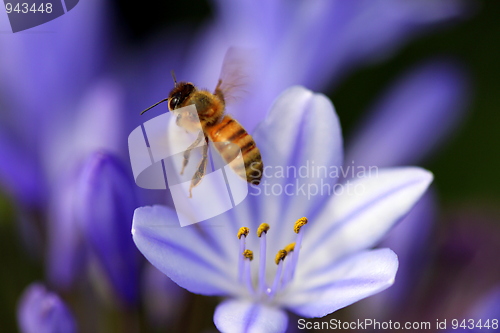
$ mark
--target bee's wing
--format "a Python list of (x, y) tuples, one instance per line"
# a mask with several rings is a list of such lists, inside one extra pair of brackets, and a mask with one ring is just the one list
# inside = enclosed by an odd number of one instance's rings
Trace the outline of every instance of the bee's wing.
[(219, 82), (216, 89), (216, 94), (218, 91), (222, 92), (224, 99), (226, 103), (236, 101), (244, 96), (245, 92), (245, 88), (249, 85), (250, 81), (251, 57), (250, 59), (251, 50), (243, 48), (231, 47), (227, 51), (223, 61)]

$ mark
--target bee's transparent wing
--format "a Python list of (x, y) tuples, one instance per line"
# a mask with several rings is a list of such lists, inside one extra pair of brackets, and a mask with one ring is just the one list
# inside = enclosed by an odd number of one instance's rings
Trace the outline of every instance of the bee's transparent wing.
[(245, 89), (250, 83), (251, 76), (250, 75), (250, 71), (252, 67), (251, 49), (235, 47), (231, 47), (227, 51), (223, 61), (219, 82), (216, 89), (216, 95), (219, 90), (222, 94), (226, 103), (231, 103), (243, 98), (246, 92)]

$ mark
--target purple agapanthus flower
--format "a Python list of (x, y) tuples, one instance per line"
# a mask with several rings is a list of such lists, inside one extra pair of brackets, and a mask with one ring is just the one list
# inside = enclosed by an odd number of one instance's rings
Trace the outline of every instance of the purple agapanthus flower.
[(18, 309), (18, 320), (19, 328), (22, 333), (73, 333), (77, 331), (75, 322), (71, 312), (58, 295), (49, 291), (41, 283), (33, 283), (25, 290), (19, 302)]
[[(427, 171), (414, 167), (403, 167), (376, 171), (378, 173), (354, 179), (351, 184), (336, 184), (339, 175), (334, 174), (328, 177), (328, 185), (338, 185), (344, 190), (333, 195), (317, 194), (309, 196), (267, 194), (261, 189), (251, 195), (233, 210), (193, 226), (180, 228), (176, 212), (167, 207), (157, 206), (140, 208), (135, 211), (132, 232), (136, 245), (149, 261), (179, 285), (194, 293), (230, 297), (217, 307), (214, 316), (215, 325), (223, 332), (284, 332), (288, 321), (285, 309), (304, 317), (321, 317), (387, 288), (393, 283), (398, 265), (397, 256), (389, 249), (370, 250), (392, 226), (404, 217), (425, 191), (432, 180), (432, 175)], [(337, 116), (330, 101), (323, 95), (315, 94), (301, 87), (293, 87), (284, 92), (275, 103), (268, 116), (254, 132), (254, 138), (261, 150), (264, 163), (274, 171), (282, 167), (295, 168), (317, 165), (342, 168), (342, 138)], [(265, 170), (262, 185), (266, 182), (273, 187), (289, 188), (297, 181), (307, 187), (318, 182), (315, 177), (279, 176)], [(307, 217), (308, 223), (300, 228), (304, 221), (303, 216)], [(250, 234), (246, 234), (245, 227), (250, 229)], [(255, 250), (255, 255), (245, 250)]]
[[(68, 222), (84, 241), (89, 257), (95, 258), (99, 267), (107, 278), (111, 287), (122, 302), (128, 305), (133, 305), (138, 301), (139, 283), (139, 257), (131, 239), (126, 234), (126, 228), (124, 228), (138, 203), (135, 191), (135, 185), (131, 179), (129, 172), (118, 158), (111, 154), (102, 151), (98, 151), (91, 154), (82, 162), (77, 181), (73, 201), (69, 209), (72, 215), (68, 217)], [(57, 252), (57, 242), (52, 240), (50, 250)], [(60, 231), (54, 230), (53, 233), (65, 237)], [(54, 258), (59, 258), (58, 253), (51, 253)], [(51, 263), (57, 265), (61, 263)]]

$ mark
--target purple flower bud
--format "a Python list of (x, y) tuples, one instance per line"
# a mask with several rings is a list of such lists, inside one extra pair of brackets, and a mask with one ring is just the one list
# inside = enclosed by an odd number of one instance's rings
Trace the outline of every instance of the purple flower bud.
[(135, 194), (135, 188), (132, 175), (129, 175), (119, 159), (107, 153), (99, 151), (91, 154), (84, 162), (79, 178), (79, 185), (77, 193), (76, 213), (82, 232), (113, 288), (122, 301), (129, 305), (135, 303), (138, 297), (139, 257), (130, 233), (134, 209), (138, 206)]
[(45, 287), (39, 283), (33, 283), (25, 290), (20, 300), (17, 313), (19, 328), (22, 333), (71, 333), (76, 332), (76, 327), (74, 319), (71, 313), (67, 307), (57, 294), (47, 291)]

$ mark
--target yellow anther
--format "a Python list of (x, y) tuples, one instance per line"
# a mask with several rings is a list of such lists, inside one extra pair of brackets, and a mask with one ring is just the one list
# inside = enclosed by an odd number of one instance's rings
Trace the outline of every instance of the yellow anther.
[(258, 237), (262, 237), (261, 236), (264, 231), (267, 235), (267, 231), (271, 228), (270, 227), (267, 223), (262, 223), (258, 228), (257, 233)]
[(241, 227), (238, 232), (237, 235), (238, 239), (241, 239), (241, 235), (242, 236), (248, 237), (246, 236), (248, 235), (250, 230), (248, 229), (250, 228), (245, 227)]
[(284, 250), (288, 253), (292, 252), (293, 251), (294, 251), (295, 246), (295, 242), (294, 242), (292, 243), (291, 243), (286, 246), (285, 246)]
[(298, 234), (302, 226), (303, 226), (308, 223), (308, 219), (305, 217), (303, 217), (299, 219), (295, 222), (294, 228), (294, 232)]
[(243, 255), (247, 260), (248, 258), (251, 262), (253, 259), (253, 253), (252, 251), (247, 249), (247, 251), (246, 249), (243, 253)]
[(279, 250), (275, 258), (275, 263), (278, 265), (280, 261), (284, 260), (287, 255), (287, 251), (285, 250)]

